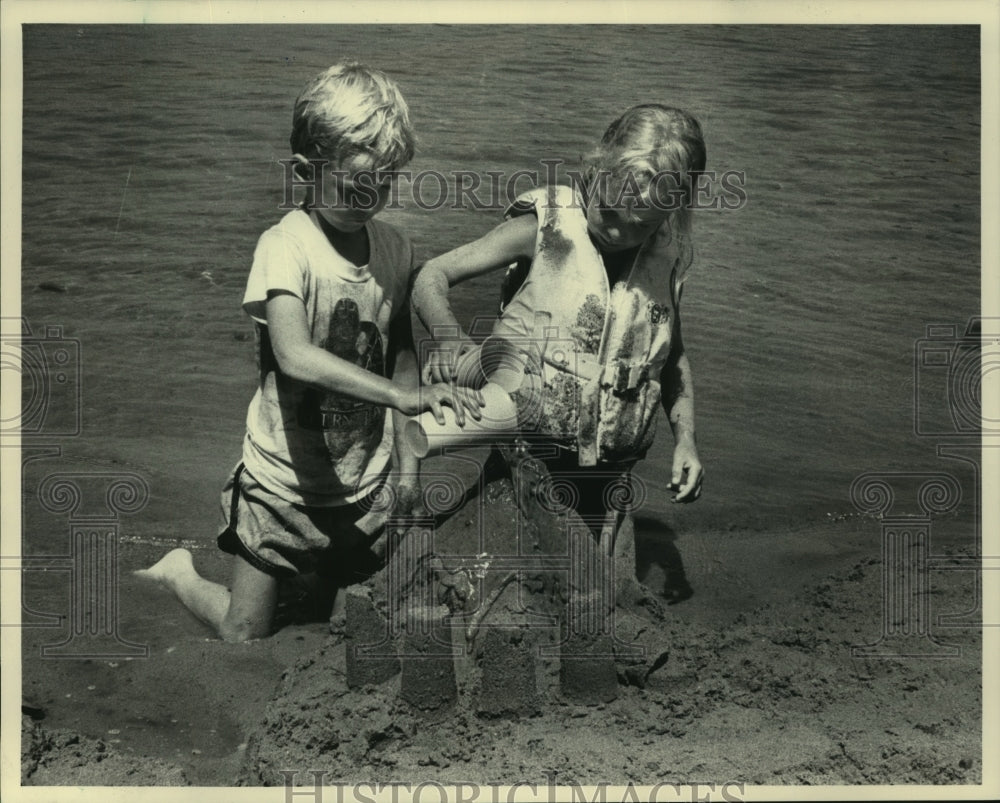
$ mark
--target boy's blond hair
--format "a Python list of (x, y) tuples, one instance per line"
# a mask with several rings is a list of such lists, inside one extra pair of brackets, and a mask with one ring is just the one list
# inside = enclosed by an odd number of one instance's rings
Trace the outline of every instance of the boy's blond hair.
[(327, 158), (338, 166), (355, 155), (368, 155), (375, 170), (397, 170), (412, 159), (415, 147), (415, 137), (410, 123), (408, 107), (394, 81), (380, 71), (352, 61), (345, 61), (332, 66), (310, 80), (295, 102), (290, 140), (292, 152), (310, 158)]

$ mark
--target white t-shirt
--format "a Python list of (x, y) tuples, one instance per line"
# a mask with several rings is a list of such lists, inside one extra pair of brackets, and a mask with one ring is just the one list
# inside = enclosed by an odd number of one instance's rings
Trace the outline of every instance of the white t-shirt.
[(340, 256), (304, 210), (294, 210), (260, 236), (243, 301), (243, 308), (259, 325), (260, 386), (249, 407), (242, 459), (249, 471), (263, 486), (292, 503), (313, 506), (345, 505), (362, 497), (385, 470), (392, 451), (393, 425), (386, 408), (314, 387), (281, 374), (272, 352), (266, 324), (266, 303), (269, 290), (287, 291), (304, 301), (312, 343), (384, 377), (390, 323), (408, 302), (408, 285), (413, 266), (413, 250), (407, 238), (392, 226), (372, 219), (366, 226), (370, 247), (369, 265), (357, 267)]

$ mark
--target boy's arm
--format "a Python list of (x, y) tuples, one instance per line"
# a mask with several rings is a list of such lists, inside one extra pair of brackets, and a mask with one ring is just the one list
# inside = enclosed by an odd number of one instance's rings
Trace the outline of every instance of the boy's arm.
[[(408, 528), (409, 523), (422, 509), (422, 491), (419, 478), (419, 461), (403, 443), (403, 433), (408, 417), (396, 410), (390, 410), (393, 420), (392, 472), (390, 481), (393, 493), (391, 507), (379, 511), (379, 517), (372, 520), (375, 527), (387, 525), (372, 547), (373, 552), (381, 556), (391, 555)], [(408, 297), (404, 307), (390, 325), (387, 359), (388, 372), (394, 383), (403, 388), (417, 389), (419, 380), (414, 350)]]
[[(416, 276), (412, 295), (414, 308), (420, 320), (434, 339), (441, 341), (455, 341), (457, 347), (453, 351), (432, 352), (432, 360), (425, 368), (425, 381), (450, 382), (453, 378), (453, 361), (459, 353), (472, 345), (472, 341), (463, 331), (449, 304), (447, 291), (457, 283), (506, 266), (520, 258), (529, 257), (533, 254), (537, 228), (536, 216), (526, 214), (504, 222), (479, 239), (434, 258), (425, 263)], [(447, 335), (442, 332), (457, 333)]]
[(467, 389), (449, 387), (445, 384), (430, 385), (419, 389), (404, 387), (348, 361), (338, 357), (311, 343), (305, 307), (301, 299), (288, 292), (270, 291), (266, 304), (267, 325), (273, 353), (283, 374), (289, 377), (323, 389), (397, 410), (408, 415), (414, 415), (430, 408), (439, 423), (445, 424), (441, 404), (453, 405), (458, 423), (464, 423), (463, 405), (471, 409), (478, 404)]
[[(394, 385), (416, 391), (419, 386), (419, 376), (413, 340), (410, 310), (408, 301), (390, 326), (389, 348), (390, 352), (388, 360)], [(393, 450), (393, 463), (399, 473), (398, 493), (403, 489), (416, 488), (419, 494), (419, 460), (410, 451), (403, 446), (403, 430), (408, 418), (398, 410), (393, 410), (394, 437)]]
[(672, 469), (671, 484), (677, 491), (674, 502), (692, 502), (700, 498), (704, 473), (698, 454), (695, 439), (694, 406), (693, 385), (690, 364), (684, 349), (679, 316), (669, 358), (661, 371), (660, 378), (663, 408), (667, 414), (675, 440)]

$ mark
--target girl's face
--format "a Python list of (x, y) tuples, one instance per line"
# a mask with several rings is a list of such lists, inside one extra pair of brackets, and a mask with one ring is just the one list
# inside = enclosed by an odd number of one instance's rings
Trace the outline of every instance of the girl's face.
[(395, 177), (393, 173), (373, 170), (369, 159), (362, 155), (356, 155), (343, 161), (338, 170), (330, 164), (324, 165), (323, 188), (323, 202), (327, 208), (318, 205), (318, 198), (314, 207), (317, 214), (337, 230), (346, 233), (359, 231), (385, 207), (391, 196), (392, 184)]
[(614, 252), (623, 251), (638, 246), (655, 233), (667, 216), (667, 212), (655, 208), (633, 209), (605, 206), (597, 198), (592, 198), (588, 204), (586, 211), (588, 230), (603, 252)]

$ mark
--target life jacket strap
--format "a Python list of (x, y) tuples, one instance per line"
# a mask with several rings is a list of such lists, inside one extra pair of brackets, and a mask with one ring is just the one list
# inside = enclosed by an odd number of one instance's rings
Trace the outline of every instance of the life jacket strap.
[(603, 372), (596, 356), (580, 352), (570, 353), (556, 349), (547, 349), (542, 358), (545, 363), (553, 368), (570, 374), (583, 382), (592, 382), (598, 380)]
[(636, 390), (649, 380), (650, 363), (629, 364), (622, 361), (618, 361), (605, 367), (601, 379), (601, 386), (606, 389), (610, 388), (616, 395), (621, 395), (627, 392)]

